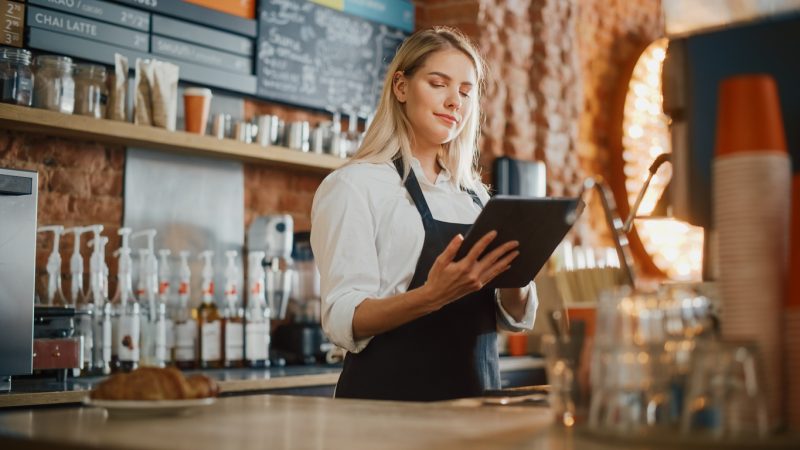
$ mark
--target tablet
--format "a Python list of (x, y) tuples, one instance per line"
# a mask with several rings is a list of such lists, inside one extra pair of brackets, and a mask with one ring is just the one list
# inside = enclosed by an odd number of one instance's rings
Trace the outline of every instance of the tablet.
[(496, 196), (491, 198), (466, 235), (455, 260), (463, 258), (480, 238), (492, 230), (496, 230), (498, 234), (485, 250), (484, 255), (507, 241), (517, 240), (520, 244), (517, 250), (521, 253), (512, 262), (510, 268), (495, 278), (489, 285), (496, 288), (509, 288), (524, 287), (533, 279), (568, 232), (583, 208), (583, 203), (577, 198), (536, 198), (513, 196)]

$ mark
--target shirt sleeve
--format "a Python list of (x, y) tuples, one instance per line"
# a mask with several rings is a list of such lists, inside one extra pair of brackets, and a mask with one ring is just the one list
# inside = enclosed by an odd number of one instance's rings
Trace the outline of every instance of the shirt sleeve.
[(535, 319), (536, 312), (538, 308), (538, 298), (535, 283), (532, 281), (528, 286), (528, 294), (525, 312), (523, 318), (519, 321), (515, 320), (505, 309), (502, 305), (500, 291), (496, 291), (497, 295), (495, 295), (498, 312), (498, 322), (501, 328), (510, 331), (524, 331), (532, 329)]
[[(498, 323), (501, 328), (513, 332), (529, 330), (533, 328), (536, 312), (538, 308), (538, 298), (535, 283), (532, 281), (529, 285), (526, 307), (524, 317), (519, 321), (515, 320), (505, 309), (502, 304), (499, 289), (496, 293), (495, 297), (497, 308)], [(484, 205), (489, 201), (490, 197), (486, 189), (481, 187), (476, 192)]]
[(376, 233), (374, 218), (364, 192), (343, 176), (334, 173), (321, 184), (314, 198), (311, 215), (311, 244), (320, 274), (321, 304), (321, 320), (323, 329), (331, 342), (353, 353), (358, 353), (366, 347), (372, 337), (355, 340), (353, 334), (353, 319), (355, 308), (367, 298), (376, 298), (380, 285), (380, 277), (375, 239)]

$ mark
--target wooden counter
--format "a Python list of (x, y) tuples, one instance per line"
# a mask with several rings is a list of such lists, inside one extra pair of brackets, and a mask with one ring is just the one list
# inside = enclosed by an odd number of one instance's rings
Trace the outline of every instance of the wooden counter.
[(105, 410), (75, 407), (0, 414), (0, 448), (33, 448), (174, 449), (268, 449), (285, 448), (410, 449), (433, 448), (437, 449), (568, 448), (614, 449), (612, 445), (573, 446), (570, 436), (558, 431), (549, 430), (552, 416), (546, 407), (466, 407), (448, 403), (416, 403), (348, 400), (321, 398), (259, 395), (254, 396), (221, 398), (213, 405), (184, 416), (131, 419), (107, 417)]
[[(218, 381), (222, 395), (265, 393), (269, 391), (335, 385), (341, 370), (338, 366), (312, 365), (310, 366), (298, 366), (276, 367), (264, 369), (220, 369), (191, 371), (187, 373), (202, 373)], [(34, 389), (15, 389), (8, 393), (0, 393), (0, 409), (60, 404), (79, 403), (97, 383), (102, 381), (104, 377), (77, 378), (62, 386), (52, 383), (43, 382)], [(545, 384), (544, 375), (530, 379), (529, 374), (544, 370), (544, 360), (537, 357), (525, 356), (521, 357), (500, 357), (501, 380), (504, 388), (524, 385)], [(523, 380), (513, 380), (514, 373), (525, 375)]]
[(626, 436), (627, 441), (593, 436), (584, 430), (563, 429), (552, 425), (552, 412), (545, 406), (485, 406), (475, 399), (433, 403), (399, 402), (263, 395), (218, 398), (215, 404), (176, 416), (150, 416), (135, 418), (109, 416), (104, 409), (73, 406), (0, 413), (0, 449), (192, 449), (289, 449), (326, 448), (355, 450), (364, 449), (508, 449), (609, 450), (623, 448), (641, 450), (661, 448), (702, 449), (799, 449), (800, 439), (784, 437), (776, 441), (741, 443), (703, 441), (681, 442), (679, 433), (665, 434), (654, 443), (632, 442), (634, 435)]
[[(330, 385), (336, 384), (339, 376), (339, 370), (328, 373), (323, 373), (267, 378), (238, 379), (234, 380), (219, 380), (221, 394), (245, 393), (280, 389)], [(88, 394), (90, 386), (85, 389), (77, 389), (65, 391), (37, 392), (12, 393), (0, 395), (0, 408), (76, 403), (80, 403)]]

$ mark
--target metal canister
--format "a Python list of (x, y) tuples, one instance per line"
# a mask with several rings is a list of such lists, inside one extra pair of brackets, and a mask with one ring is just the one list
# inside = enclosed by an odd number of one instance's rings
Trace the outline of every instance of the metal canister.
[(318, 154), (322, 154), (324, 151), (327, 135), (330, 133), (329, 128), (319, 125), (311, 131), (310, 138), (310, 146), (311, 152)]
[(231, 123), (231, 116), (227, 114), (221, 113), (217, 113), (214, 117), (212, 124), (212, 135), (220, 139), (227, 137), (229, 134)]
[(253, 139), (253, 126), (251, 123), (242, 121), (236, 121), (234, 128), (234, 133), (233, 135), (236, 140), (247, 143), (252, 143)]
[(263, 115), (257, 117), (256, 122), (258, 130), (257, 139), (258, 144), (262, 146), (279, 145), (283, 129), (283, 122), (277, 115)]
[(286, 138), (286, 143), (289, 148), (306, 152), (308, 152), (310, 148), (309, 140), (310, 136), (310, 126), (308, 121), (297, 121), (289, 123)]

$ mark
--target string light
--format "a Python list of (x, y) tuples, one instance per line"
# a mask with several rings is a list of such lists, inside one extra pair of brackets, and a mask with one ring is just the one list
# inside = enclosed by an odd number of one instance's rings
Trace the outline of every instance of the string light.
[[(663, 112), (663, 102), (661, 76), (668, 40), (664, 38), (652, 43), (643, 53), (634, 68), (625, 102), (623, 122), (623, 153), (625, 181), (629, 204), (633, 204), (647, 176), (648, 169), (655, 157), (662, 153), (671, 151), (669, 132), (669, 119)], [(672, 219), (638, 219), (634, 222), (642, 243), (658, 268), (674, 280), (700, 280), (702, 271), (703, 229)], [(653, 178), (639, 209), (639, 215), (646, 216), (653, 211), (671, 176), (672, 165), (664, 165)]]

